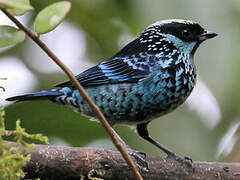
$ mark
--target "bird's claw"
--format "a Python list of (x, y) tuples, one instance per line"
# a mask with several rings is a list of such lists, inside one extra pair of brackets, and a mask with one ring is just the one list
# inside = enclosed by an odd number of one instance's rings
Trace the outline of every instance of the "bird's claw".
[(135, 151), (133, 152), (141, 156), (145, 159), (146, 159), (146, 153), (141, 151)]
[(149, 170), (148, 164), (146, 160), (146, 153), (139, 151), (128, 150), (129, 155), (131, 155), (136, 161), (139, 168), (144, 171), (148, 172)]
[(191, 162), (192, 164), (193, 160), (192, 159), (188, 157), (184, 157), (184, 159)]
[(173, 154), (168, 154), (168, 158), (174, 159), (174, 160), (179, 162), (180, 163), (184, 165), (186, 165), (191, 168), (193, 167), (192, 161), (193, 162), (191, 158), (187, 157), (184, 157), (184, 158), (175, 154), (176, 153), (171, 153)]

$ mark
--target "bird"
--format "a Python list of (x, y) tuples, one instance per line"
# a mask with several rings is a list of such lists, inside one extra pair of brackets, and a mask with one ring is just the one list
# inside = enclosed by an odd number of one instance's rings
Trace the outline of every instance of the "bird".
[[(77, 75), (76, 78), (85, 89), (93, 101), (100, 109), (112, 127), (119, 124), (135, 125), (137, 133), (144, 139), (159, 148), (168, 155), (167, 157), (182, 161), (186, 160), (152, 138), (149, 133), (147, 127), (151, 121), (171, 112), (184, 103), (187, 98), (191, 93), (196, 83), (196, 69), (194, 61), (194, 54), (201, 43), (208, 39), (214, 38), (218, 33), (205, 30), (202, 26), (193, 21), (180, 19), (167, 19), (169, 20), (157, 21), (149, 26), (134, 40), (124, 47), (112, 57), (85, 71)], [(67, 105), (72, 107), (82, 114), (97, 119), (96, 115), (86, 101), (80, 94), (74, 85), (69, 81), (60, 84), (50, 91), (44, 91), (17, 96), (8, 98), (8, 101), (22, 102), (28, 100), (49, 100), (58, 104)], [(140, 161), (145, 162), (139, 152), (131, 150), (121, 139), (130, 154)]]

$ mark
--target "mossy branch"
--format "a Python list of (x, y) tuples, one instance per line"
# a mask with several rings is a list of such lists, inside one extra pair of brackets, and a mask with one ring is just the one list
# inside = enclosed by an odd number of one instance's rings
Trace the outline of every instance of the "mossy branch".
[[(24, 172), (28, 175), (25, 177), (30, 179), (37, 178), (52, 180), (58, 179), (59, 180), (73, 180), (77, 179), (92, 180), (132, 180), (136, 180), (136, 179), (131, 172), (131, 170), (125, 162), (120, 153), (116, 151), (109, 151), (101, 149), (94, 149), (75, 147), (52, 146), (42, 145), (36, 145), (34, 149), (30, 151), (31, 159), (24, 168)], [(226, 163), (204, 162), (193, 162), (193, 167), (191, 168), (176, 161), (170, 158), (152, 157), (147, 157), (149, 168), (148, 172), (142, 171), (141, 174), (144, 180), (175, 179), (190, 179), (207, 180), (240, 179), (240, 163)], [(12, 145), (10, 146), (15, 146), (15, 143), (7, 143)]]

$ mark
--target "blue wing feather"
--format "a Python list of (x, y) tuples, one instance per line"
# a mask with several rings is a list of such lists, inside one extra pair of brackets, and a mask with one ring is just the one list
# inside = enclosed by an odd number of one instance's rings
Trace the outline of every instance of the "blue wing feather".
[[(87, 70), (76, 76), (76, 77), (81, 84), (86, 87), (87, 86), (106, 84), (123, 83), (125, 82), (132, 83), (136, 82), (142, 79), (147, 77), (153, 70), (153, 66), (157, 65), (156, 64), (156, 63), (149, 64), (148, 61), (153, 59), (154, 55), (145, 55), (141, 54), (141, 57), (138, 53), (138, 55), (132, 55), (128, 57), (115, 57), (109, 60), (103, 62)], [(56, 86), (59, 87), (72, 86), (71, 82), (67, 82), (60, 84)], [(157, 61), (157, 59), (154, 60)]]

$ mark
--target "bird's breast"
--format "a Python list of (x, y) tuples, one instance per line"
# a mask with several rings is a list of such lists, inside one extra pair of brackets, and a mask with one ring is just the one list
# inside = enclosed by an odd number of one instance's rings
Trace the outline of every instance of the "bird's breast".
[(129, 92), (129, 96), (124, 99), (126, 99), (125, 103), (132, 109), (129, 109), (129, 114), (132, 114), (133, 120), (145, 120), (147, 121), (156, 118), (172, 111), (182, 104), (190, 94), (194, 87), (196, 78), (195, 68), (194, 65), (189, 64), (187, 65), (183, 63), (179, 63), (177, 64), (163, 69), (149, 78), (140, 83), (136, 86)]
[(162, 112), (163, 114), (173, 110), (178, 106), (183, 103), (190, 94), (194, 87), (196, 78), (195, 68), (191, 65), (187, 65), (183, 63), (179, 63), (174, 66), (170, 67), (164, 69), (156, 75), (153, 79), (153, 85), (151, 93), (153, 96), (153, 102), (155, 106), (157, 111), (161, 113)]

